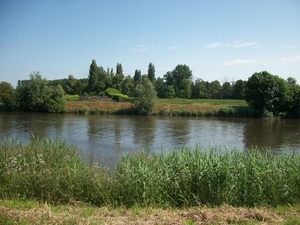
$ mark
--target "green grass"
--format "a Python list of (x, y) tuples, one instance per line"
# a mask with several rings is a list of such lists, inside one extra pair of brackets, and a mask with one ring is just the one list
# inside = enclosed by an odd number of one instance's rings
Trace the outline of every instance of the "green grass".
[(156, 103), (165, 104), (205, 104), (218, 105), (225, 106), (223, 105), (232, 106), (247, 106), (247, 104), (245, 100), (229, 99), (187, 99), (177, 98), (173, 98), (171, 99), (157, 99)]
[(103, 95), (108, 96), (117, 101), (121, 101), (121, 100), (125, 101), (130, 99), (128, 95), (122, 94), (119, 90), (112, 88), (108, 88), (104, 91), (99, 93), (99, 95)]
[(48, 202), (56, 204), (80, 202), (97, 206), (156, 207), (190, 207), (202, 205), (215, 206), (226, 204), (234, 206), (245, 206), (249, 207), (270, 205), (274, 206), (300, 203), (300, 155), (275, 155), (270, 152), (258, 149), (254, 149), (244, 152), (234, 150), (220, 151), (213, 149), (204, 149), (199, 146), (193, 149), (188, 148), (160, 153), (141, 152), (136, 154), (124, 156), (116, 168), (112, 172), (92, 162), (88, 164), (79, 150), (72, 146), (67, 146), (63, 140), (41, 140), (34, 138), (29, 143), (23, 144), (17, 141), (4, 140), (0, 146), (0, 199)]

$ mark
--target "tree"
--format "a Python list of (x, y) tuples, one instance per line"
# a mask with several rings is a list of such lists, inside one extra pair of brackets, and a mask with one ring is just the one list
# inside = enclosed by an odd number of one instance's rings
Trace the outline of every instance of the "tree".
[(89, 82), (88, 88), (90, 93), (96, 92), (96, 88), (98, 83), (99, 69), (97, 65), (96, 60), (93, 59), (91, 65), (90, 64), (89, 74), (88, 78)]
[(231, 99), (232, 97), (232, 87), (230, 83), (231, 82), (224, 82), (222, 86), (222, 98), (225, 99)]
[(135, 73), (133, 78), (134, 80), (134, 84), (136, 85), (140, 83), (141, 81), (142, 75), (141, 74), (141, 70), (137, 70), (136, 68)]
[(45, 99), (45, 110), (48, 112), (63, 112), (64, 108), (65, 110), (65, 105), (66, 101), (64, 97), (64, 91), (61, 85), (57, 85), (56, 87), (52, 89), (51, 94), (48, 98)]
[(186, 65), (182, 65), (180, 64), (179, 66), (178, 64), (172, 72), (173, 83), (176, 95), (176, 97), (178, 97), (180, 96), (181, 86), (182, 88), (181, 84), (182, 80), (186, 79), (191, 81), (192, 79), (192, 72), (188, 66)]
[(74, 95), (76, 91), (77, 81), (76, 77), (75, 79), (73, 75), (69, 75), (67, 80), (66, 81), (66, 85), (64, 89), (66, 92), (67, 93), (71, 95)]
[(164, 78), (158, 77), (156, 81), (155, 89), (157, 93), (157, 97), (160, 98), (165, 98), (165, 93), (166, 85), (163, 79)]
[(124, 78), (123, 69), (122, 70), (122, 65), (121, 63), (117, 63), (116, 68), (116, 73), (114, 77), (113, 78), (113, 88), (118, 89), (116, 90), (120, 90), (121, 88), (121, 83)]
[(0, 103), (4, 103), (3, 104), (4, 109), (10, 111), (14, 111), (16, 106), (16, 104), (15, 91), (13, 87), (10, 83), (6, 82), (1, 82), (0, 85)]
[(148, 66), (148, 75), (147, 73), (148, 79), (153, 83), (151, 84), (155, 85), (155, 69), (154, 65), (150, 62)]
[(174, 98), (176, 95), (174, 87), (174, 85), (166, 85), (166, 87), (164, 93), (164, 97), (167, 98)]
[(153, 110), (154, 105), (157, 97), (157, 94), (153, 85), (146, 75), (144, 77), (143, 75), (141, 84), (136, 85), (134, 92), (135, 102), (135, 106), (139, 114), (150, 114)]
[(182, 98), (186, 98), (187, 99), (191, 98), (192, 88), (192, 82), (188, 79), (184, 78), (186, 79), (181, 80), (180, 87), (180, 93), (179, 91), (178, 97)]
[(258, 110), (261, 114), (272, 115), (276, 117), (281, 116), (287, 112), (285, 108), (287, 100), (287, 95), (288, 87), (286, 83), (283, 79), (278, 77), (271, 74), (265, 71), (259, 73), (255, 73), (247, 80), (246, 87), (245, 98), (249, 106), (254, 108)]
[(245, 99), (245, 90), (246, 84), (247, 82), (240, 79), (233, 83), (233, 85), (232, 98), (235, 99)]
[(128, 77), (127, 75), (123, 81), (122, 80), (121, 87), (121, 91), (122, 93), (127, 95), (129, 96), (133, 96), (134, 90), (134, 81), (129, 74)]
[(50, 88), (48, 85), (48, 81), (39, 74), (39, 72), (34, 72), (30, 74), (30, 80), (26, 80), (18, 81), (18, 84), (16, 88), (16, 102), (17, 102), (16, 106), (17, 110), (21, 111), (44, 112), (59, 112), (63, 111), (65, 103), (63, 88), (59, 85), (55, 88)]
[(210, 93), (210, 97), (208, 98), (216, 99), (220, 99), (221, 97), (222, 87), (219, 81), (217, 80), (216, 80), (209, 83), (208, 83), (207, 87)]
[(193, 89), (193, 98), (200, 99), (207, 99), (211, 98), (211, 96), (210, 92), (208, 88), (209, 83), (208, 82), (201, 79), (197, 79), (195, 82)]
[(300, 116), (300, 87), (297, 83), (297, 81), (295, 78), (289, 77), (286, 81), (288, 87), (287, 106), (286, 106), (288, 109), (288, 117), (297, 118), (299, 118)]

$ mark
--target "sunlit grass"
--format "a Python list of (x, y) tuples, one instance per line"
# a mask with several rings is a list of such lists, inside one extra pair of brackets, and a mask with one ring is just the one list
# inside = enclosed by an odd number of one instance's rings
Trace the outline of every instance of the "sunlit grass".
[(201, 104), (218, 105), (237, 106), (247, 106), (247, 104), (245, 100), (229, 99), (186, 99), (178, 98), (174, 98), (172, 99), (157, 99), (156, 103), (159, 104)]
[(275, 155), (268, 151), (257, 149), (252, 149), (246, 152), (233, 150), (204, 149), (199, 146), (160, 153), (142, 152), (124, 156), (113, 172), (92, 162), (88, 164), (84, 157), (76, 147), (66, 145), (64, 141), (47, 139), (43, 140), (34, 138), (27, 145), (16, 141), (3, 141), (0, 146), (0, 199), (13, 200), (24, 200), (28, 201), (35, 200), (54, 204), (69, 203), (81, 203), (100, 206), (150, 207), (188, 207), (205, 205), (212, 206), (219, 206), (225, 204), (236, 206), (259, 206), (270, 205), (274, 206), (300, 203), (300, 155)]

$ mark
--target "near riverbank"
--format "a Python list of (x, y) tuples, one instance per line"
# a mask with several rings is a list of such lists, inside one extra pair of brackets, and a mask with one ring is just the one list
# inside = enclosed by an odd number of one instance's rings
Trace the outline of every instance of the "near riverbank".
[(72, 204), (64, 205), (53, 205), (45, 203), (40, 203), (36, 201), (0, 200), (0, 223), (8, 225), (13, 224), (27, 225), (36, 224), (63, 224), (67, 225), (72, 224), (84, 224), (88, 225), (97, 224), (145, 224), (149, 225), (160, 224), (181, 224), (185, 225), (208, 224), (235, 224), (252, 225), (256, 224), (267, 225), (295, 225), (300, 223), (300, 205), (293, 206), (267, 207), (250, 208), (240, 207), (234, 207), (226, 205), (214, 208), (201, 207), (178, 209), (146, 208), (135, 207), (130, 209), (122, 208), (100, 207), (100, 208), (74, 201)]

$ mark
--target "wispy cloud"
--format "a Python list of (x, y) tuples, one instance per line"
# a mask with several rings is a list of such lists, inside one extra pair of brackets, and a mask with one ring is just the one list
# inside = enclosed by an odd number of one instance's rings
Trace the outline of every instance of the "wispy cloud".
[(230, 66), (250, 64), (256, 63), (257, 64), (281, 64), (292, 63), (296, 63), (300, 64), (300, 55), (294, 55), (296, 56), (285, 57), (277, 59), (267, 60), (248, 59), (239, 59), (228, 61), (224, 63), (223, 64), (223, 65), (228, 66)]
[(231, 47), (235, 48), (252, 47), (256, 48), (260, 47), (260, 44), (257, 42), (251, 42), (245, 41), (247, 42), (240, 41), (236, 41), (232, 43), (215, 42), (210, 44), (209, 43), (206, 47), (205, 45), (205, 49), (215, 48), (220, 47)]
[(260, 45), (256, 42), (246, 42), (238, 41), (236, 42), (232, 45), (236, 48), (246, 47), (251, 46), (256, 47)]
[(173, 50), (174, 50), (178, 48), (178, 46), (172, 46), (168, 49)]
[(154, 45), (149, 45), (139, 44), (141, 45), (136, 45), (133, 47), (129, 49), (129, 51), (134, 52), (146, 52), (150, 50), (150, 49), (154, 47)]
[(257, 62), (257, 60), (253, 59), (238, 59), (230, 61), (224, 63), (225, 66), (231, 66), (245, 64), (249, 64)]
[(297, 47), (293, 45), (292, 46), (290, 45), (284, 45), (280, 47), (282, 47), (282, 48), (290, 50), (288, 49), (294, 49)]
[(223, 43), (221, 42), (214, 42), (216, 43), (212, 43), (206, 46), (205, 48), (207, 49), (212, 48), (216, 48), (223, 45)]
[(271, 63), (300, 63), (300, 55), (296, 55), (294, 56), (281, 58), (276, 60), (271, 60), (267, 62)]

